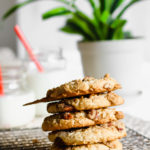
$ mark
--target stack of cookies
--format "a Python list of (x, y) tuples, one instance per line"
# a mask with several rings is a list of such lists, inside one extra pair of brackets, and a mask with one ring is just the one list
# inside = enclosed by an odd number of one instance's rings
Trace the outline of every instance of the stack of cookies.
[(45, 131), (53, 131), (48, 134), (49, 141), (53, 142), (52, 150), (122, 150), (122, 144), (117, 140), (126, 136), (126, 132), (125, 128), (124, 123), (119, 120), (124, 118), (124, 114), (120, 111), (118, 111), (114, 108), (108, 108), (108, 107), (120, 105), (124, 103), (124, 99), (111, 91), (122, 88), (117, 82), (117, 81), (111, 78), (106, 74), (103, 78), (97, 79), (90, 77), (86, 77), (82, 80), (75, 80), (68, 83), (64, 84), (59, 87), (52, 89), (47, 92), (47, 96), (41, 100), (35, 101), (29, 104), (32, 104), (42, 102), (47, 102), (54, 101), (48, 104), (47, 109), (48, 112), (53, 114), (45, 118), (41, 128)]

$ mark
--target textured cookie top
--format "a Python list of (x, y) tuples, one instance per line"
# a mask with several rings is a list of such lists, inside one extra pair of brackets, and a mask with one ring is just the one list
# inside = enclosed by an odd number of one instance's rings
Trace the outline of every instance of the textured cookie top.
[(83, 95), (85, 95), (97, 93), (109, 92), (114, 90), (122, 88), (121, 87), (121, 85), (115, 80), (111, 78), (110, 77), (107, 73), (104, 77), (105, 78), (97, 79), (96, 79), (92, 77), (85, 77), (85, 78), (81, 80), (82, 79), (72, 81), (62, 85), (56, 88), (55, 88), (48, 90), (46, 97), (40, 100), (35, 101), (27, 104), (25, 105), (33, 104), (41, 102), (46, 102), (51, 101), (58, 100), (66, 98), (75, 97)]
[(91, 144), (86, 145), (74, 146), (66, 146), (62, 144), (61, 143), (58, 139), (58, 143), (57, 140), (52, 146), (51, 150), (122, 150), (122, 144), (117, 140), (110, 142), (103, 143)]
[(124, 137), (125, 135), (126, 137), (126, 132), (125, 127), (123, 123), (119, 121), (115, 122), (113, 122), (106, 124), (98, 126), (99, 125), (88, 127), (89, 128), (84, 128), (73, 130), (72, 129), (69, 131), (56, 131), (49, 133), (49, 140), (53, 142), (58, 138), (62, 140), (65, 144), (66, 145), (76, 145), (89, 144), (93, 144), (102, 142), (113, 141)]
[(124, 118), (124, 116), (123, 112), (119, 111), (116, 111), (115, 108), (105, 108), (107, 109), (89, 110), (89, 111), (71, 112), (73, 113), (69, 112), (64, 113), (48, 116), (50, 117), (46, 117), (43, 123), (42, 128), (45, 131), (51, 131), (62, 130), (74, 128), (79, 128), (84, 127), (91, 126), (99, 124), (104, 124), (110, 122), (119, 120)]
[(65, 99), (61, 101), (52, 103), (49, 103), (47, 106), (47, 111), (50, 113), (66, 112), (71, 111), (77, 111), (86, 110), (97, 109), (107, 107), (113, 106), (120, 105), (124, 103), (124, 99), (118, 95), (112, 92), (108, 92), (110, 93), (98, 94), (94, 94), (83, 96), (76, 98)]
[(101, 79), (96, 79), (92, 77), (85, 77), (84, 79), (80, 80), (75, 80), (68, 83), (64, 84), (59, 87), (52, 89), (47, 92), (47, 97), (51, 98), (56, 100), (69, 97), (73, 97), (77, 96), (90, 94), (95, 93), (100, 93), (110, 91), (121, 88), (121, 87), (117, 82), (117, 81), (111, 78), (110, 78), (108, 74), (107, 74)]

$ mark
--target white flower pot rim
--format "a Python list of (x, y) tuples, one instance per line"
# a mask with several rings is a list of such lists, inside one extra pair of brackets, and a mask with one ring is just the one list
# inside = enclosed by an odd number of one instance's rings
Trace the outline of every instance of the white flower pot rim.
[(114, 40), (108, 40), (94, 41), (79, 41), (78, 44), (88, 44), (86, 43), (91, 44), (94, 43), (92, 44), (101, 43), (117, 43), (115, 42), (119, 43), (126, 42), (132, 42), (143, 41), (146, 39), (143, 37), (136, 37), (138, 38), (128, 39)]
[(95, 54), (100, 51), (107, 52), (118, 52), (122, 53), (123, 52), (128, 53), (128, 52), (132, 53), (136, 51), (137, 51), (137, 46), (139, 51), (140, 50), (144, 48), (142, 47), (146, 40), (145, 40), (141, 38), (137, 38), (139, 39), (134, 39), (128, 40), (130, 39), (124, 40), (112, 40), (108, 41), (110, 40), (102, 41), (80, 42), (78, 44), (79, 51), (82, 53), (87, 53), (89, 51), (91, 53), (93, 53), (94, 51)]

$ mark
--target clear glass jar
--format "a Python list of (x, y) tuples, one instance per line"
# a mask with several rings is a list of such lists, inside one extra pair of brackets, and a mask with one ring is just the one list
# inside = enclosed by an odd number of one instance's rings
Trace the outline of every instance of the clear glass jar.
[(25, 69), (22, 64), (22, 63), (18, 61), (18, 62), (13, 61), (13, 63), (11, 64), (7, 62), (1, 64), (2, 69), (2, 73), (4, 90), (4, 95), (2, 96), (0, 96), (0, 128), (11, 128), (20, 126), (25, 124), (29, 122), (34, 119), (35, 113), (35, 106), (24, 107), (23, 104), (27, 103), (35, 99), (34, 94), (33, 92), (26, 87), (25, 77), (26, 73)]
[[(59, 85), (64, 83), (66, 80), (65, 72), (66, 70), (66, 61), (64, 57), (62, 55), (62, 50), (58, 48), (54, 48), (52, 49), (40, 49), (35, 51), (36, 56), (38, 60), (44, 69), (44, 72), (40, 73), (37, 69), (34, 63), (30, 61), (27, 67), (28, 67), (28, 71), (27, 82), (29, 87), (34, 91), (36, 98), (36, 99), (40, 99), (46, 96), (47, 90), (55, 87)], [(37, 104), (36, 107), (36, 114), (37, 116), (41, 116), (47, 114), (46, 107), (47, 104), (43, 104)]]

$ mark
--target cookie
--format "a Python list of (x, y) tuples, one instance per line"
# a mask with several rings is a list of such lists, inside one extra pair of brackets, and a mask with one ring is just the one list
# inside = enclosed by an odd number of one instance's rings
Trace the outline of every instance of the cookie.
[(118, 141), (118, 140), (110, 142), (102, 143), (92, 144), (77, 146), (64, 146), (62, 143), (61, 145), (59, 139), (57, 143), (56, 141), (52, 146), (51, 150), (122, 150), (122, 146), (121, 142)]
[(50, 113), (66, 112), (69, 111), (77, 111), (86, 110), (97, 109), (107, 107), (120, 105), (124, 103), (124, 99), (116, 94), (112, 92), (108, 92), (110, 93), (100, 94), (95, 94), (83, 96), (76, 98), (65, 99), (61, 101), (52, 103), (49, 103), (47, 106), (47, 111)]
[(62, 140), (65, 144), (66, 145), (78, 145), (89, 144), (104, 143), (108, 141), (113, 141), (122, 138), (126, 136), (126, 132), (124, 124), (121, 122), (117, 121), (117, 122), (108, 123), (108, 124), (92, 126), (87, 128), (76, 129), (72, 130), (73, 129), (66, 131), (54, 131), (50, 133), (49, 133), (48, 137), (51, 142), (53, 142), (58, 138)]
[(67, 112), (54, 115), (52, 115), (48, 117), (46, 117), (42, 125), (42, 129), (45, 131), (49, 131), (64, 130), (72, 128), (79, 128), (84, 127), (91, 126), (99, 124), (103, 124), (108, 123), (113, 121), (117, 121), (117, 120), (125, 118), (123, 112), (119, 111), (116, 111), (115, 108), (107, 108), (105, 109), (92, 110), (77, 112)]
[(96, 93), (100, 93), (112, 91), (121, 88), (121, 85), (115, 80), (111, 78), (110, 77), (107, 73), (104, 77), (105, 78), (97, 79), (96, 79), (92, 77), (85, 77), (84, 79), (76, 80), (70, 82), (62, 85), (56, 88), (55, 88), (48, 90), (46, 97), (40, 100), (37, 100), (33, 102), (24, 105), (29, 105), (38, 103), (42, 102), (46, 102), (51, 101), (58, 100), (66, 98), (75, 97), (83, 95), (93, 94)]

